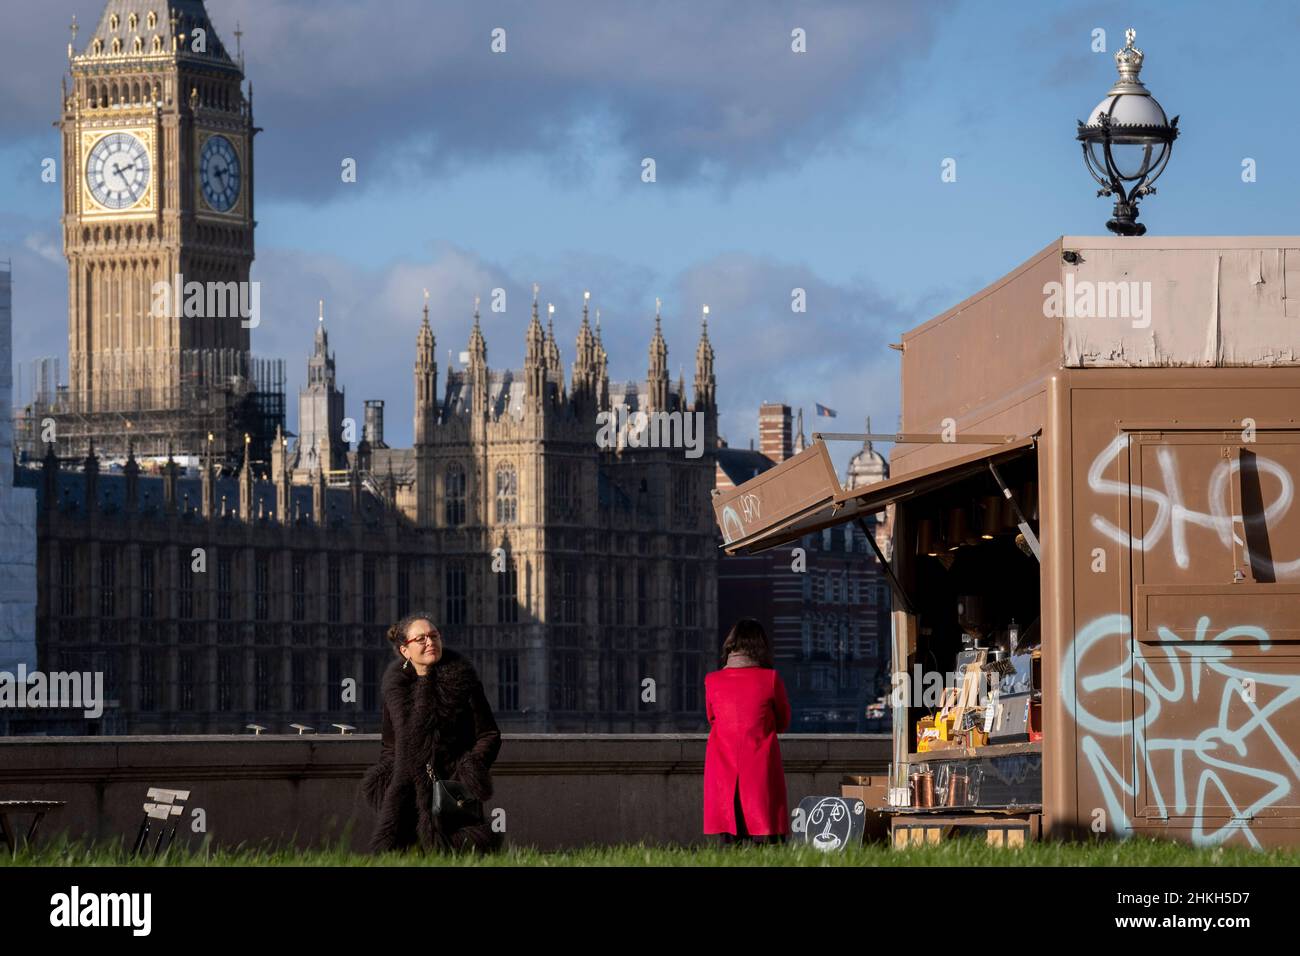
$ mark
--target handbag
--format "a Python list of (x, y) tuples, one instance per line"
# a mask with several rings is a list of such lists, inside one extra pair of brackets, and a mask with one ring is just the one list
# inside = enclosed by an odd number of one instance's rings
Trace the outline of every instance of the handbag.
[(474, 798), (465, 785), (455, 780), (446, 780), (436, 776), (431, 763), (426, 763), (426, 770), (431, 786), (431, 816), (441, 822), (446, 829), (454, 829), (483, 822), (482, 802)]

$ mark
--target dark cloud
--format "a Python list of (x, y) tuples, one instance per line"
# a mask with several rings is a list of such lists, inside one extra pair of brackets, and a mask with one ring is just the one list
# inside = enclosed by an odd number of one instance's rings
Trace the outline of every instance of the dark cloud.
[[(629, 160), (629, 183), (636, 182), (642, 156), (655, 157), (661, 183), (708, 177), (716, 182), (797, 162), (841, 131), (868, 104), (889, 103), (912, 60), (923, 57), (948, 3), (902, 4), (885, 0), (811, 0), (794, 8), (774, 0), (724, 0), (706, 5), (684, 2), (602, 3), (595, 0), (483, 3), (430, 3), (426, 0), (231, 0), (207, 5), (223, 41), (233, 50), (235, 23), (240, 22), (259, 126), (258, 178), (262, 193), (316, 196), (340, 184), (340, 160), (350, 156), (375, 178), (430, 176), (504, 155), (546, 156), (555, 176), (582, 181), (594, 145), (612, 145)], [(57, 113), (57, 84), (71, 13), (76, 11), (86, 34), (102, 9), (102, 1), (40, 6), (19, 31), (8, 30), (0, 97), (13, 107), (0, 122), (0, 132), (21, 136), (44, 132)], [(807, 32), (807, 54), (791, 53), (791, 31), (798, 26)], [(491, 31), (506, 30), (506, 53), (491, 53)]]

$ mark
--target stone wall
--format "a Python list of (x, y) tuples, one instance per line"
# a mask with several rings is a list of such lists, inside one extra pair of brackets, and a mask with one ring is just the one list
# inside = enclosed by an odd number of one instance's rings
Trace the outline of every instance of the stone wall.
[[(374, 815), (356, 799), (360, 777), (379, 754), (379, 736), (248, 736), (164, 737), (0, 738), (0, 799), (63, 799), (68, 805), (46, 819), (43, 840), (64, 831), (72, 838), (133, 840), (140, 822), (146, 791), (151, 786), (192, 790), (187, 807), (202, 809), (213, 843), (225, 846), (266, 841), (309, 846), (345, 839), (354, 849), (364, 849)], [(688, 844), (702, 842), (702, 777), (705, 735), (506, 735), (494, 772), (497, 793), (488, 810), (503, 809), (508, 842), (550, 849), (596, 844)], [(889, 759), (890, 741), (885, 735), (792, 735), (781, 740), (790, 806), (811, 794), (838, 794), (843, 774), (883, 774)], [(196, 846), (202, 837), (183, 828), (181, 832)]]

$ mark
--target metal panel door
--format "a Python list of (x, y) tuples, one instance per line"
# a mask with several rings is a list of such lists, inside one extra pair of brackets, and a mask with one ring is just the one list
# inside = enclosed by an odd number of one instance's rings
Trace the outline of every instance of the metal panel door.
[(1300, 509), (1294, 501), (1296, 476), (1300, 476), (1300, 431), (1136, 431), (1129, 440), (1131, 567), (1131, 768), (1135, 778), (1135, 817), (1190, 828), (1195, 842), (1217, 842), (1242, 832), (1248, 842), (1257, 842), (1249, 830), (1269, 826), (1294, 826), (1300, 816), (1300, 528)]

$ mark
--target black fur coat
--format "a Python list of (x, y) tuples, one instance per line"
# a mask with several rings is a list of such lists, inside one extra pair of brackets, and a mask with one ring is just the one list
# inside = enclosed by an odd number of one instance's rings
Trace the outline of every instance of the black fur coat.
[(413, 667), (403, 669), (401, 660), (395, 660), (385, 672), (382, 683), (383, 709), (383, 737), (380, 761), (363, 775), (361, 793), (378, 815), (370, 846), (374, 853), (418, 845), (426, 851), (472, 848), (489, 851), (500, 845), (499, 834), (492, 832), (490, 816), (484, 823), (445, 832), (440, 822), (429, 814), (431, 786), (425, 767), (432, 753), (436, 775), (463, 783), (475, 798), (485, 801), (493, 795), (490, 767), (500, 749), (500, 735), (481, 683), (469, 661), (454, 651), (447, 649), (425, 677), (417, 677)]

